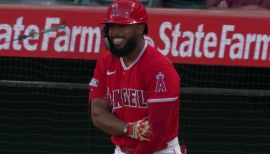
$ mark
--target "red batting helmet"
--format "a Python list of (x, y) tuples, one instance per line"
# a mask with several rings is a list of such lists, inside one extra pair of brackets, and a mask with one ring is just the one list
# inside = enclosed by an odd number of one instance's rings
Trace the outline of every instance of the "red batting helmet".
[(107, 10), (107, 19), (102, 23), (107, 24), (111, 23), (116, 24), (137, 24), (142, 23), (146, 25), (145, 32), (146, 34), (147, 32), (148, 16), (144, 6), (142, 3), (137, 0), (114, 0), (109, 6)]

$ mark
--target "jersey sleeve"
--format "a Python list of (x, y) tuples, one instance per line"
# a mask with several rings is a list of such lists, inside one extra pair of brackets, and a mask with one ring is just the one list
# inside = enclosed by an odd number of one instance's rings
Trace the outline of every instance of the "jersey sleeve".
[(148, 75), (147, 75), (145, 80), (145, 84), (147, 88), (147, 92), (148, 96), (147, 101), (151, 104), (155, 103), (170, 102), (174, 102), (178, 97), (180, 93), (180, 79), (176, 71), (173, 66), (174, 65), (162, 65), (164, 66), (157, 67), (151, 70)]
[(89, 100), (97, 98), (106, 99), (106, 66), (104, 58), (100, 58), (97, 62), (96, 67), (95, 67), (93, 76), (89, 84), (90, 91), (89, 92)]
[(146, 88), (147, 86), (148, 104), (148, 115), (149, 121), (153, 128), (153, 134), (152, 139), (148, 142), (140, 142), (136, 148), (134, 154), (144, 153), (145, 154), (151, 154), (156, 151), (166, 148), (167, 144), (166, 143), (178, 135), (179, 118), (179, 107), (180, 85), (180, 78), (172, 65), (163, 65), (150, 70), (144, 81)]

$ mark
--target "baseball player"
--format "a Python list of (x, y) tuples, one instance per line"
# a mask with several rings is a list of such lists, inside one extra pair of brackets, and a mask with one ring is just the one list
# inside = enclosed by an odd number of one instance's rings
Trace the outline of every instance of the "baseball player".
[(180, 147), (178, 141), (179, 113), (179, 109), (180, 79), (171, 62), (154, 48), (146, 44), (143, 36), (148, 33), (148, 16), (144, 7), (139, 1), (133, 0), (116, 0), (108, 7), (107, 14), (107, 18), (104, 23), (104, 27), (103, 32), (106, 45), (110, 52), (106, 54), (98, 60), (94, 71), (94, 75), (89, 84), (90, 88), (89, 98), (91, 105), (91, 116), (94, 125), (101, 130), (111, 135), (112, 143), (116, 146), (114, 154), (181, 154)]

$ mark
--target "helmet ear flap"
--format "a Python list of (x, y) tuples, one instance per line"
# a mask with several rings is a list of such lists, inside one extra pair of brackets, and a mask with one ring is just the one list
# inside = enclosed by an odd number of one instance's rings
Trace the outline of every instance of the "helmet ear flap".
[(102, 30), (103, 38), (103, 40), (105, 44), (106, 49), (110, 50), (109, 39), (108, 41), (109, 37), (108, 39), (109, 27), (108, 28), (107, 24), (105, 24)]

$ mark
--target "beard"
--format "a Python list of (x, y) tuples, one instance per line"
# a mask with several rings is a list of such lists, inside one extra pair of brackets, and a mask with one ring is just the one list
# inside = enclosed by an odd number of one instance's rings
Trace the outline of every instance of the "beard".
[(108, 42), (110, 47), (110, 51), (112, 54), (113, 55), (117, 57), (123, 57), (129, 55), (137, 46), (136, 36), (132, 36), (134, 37), (129, 38), (126, 44), (127, 45), (123, 45), (125, 46), (121, 48), (116, 48), (111, 39), (109, 38), (108, 37)]

